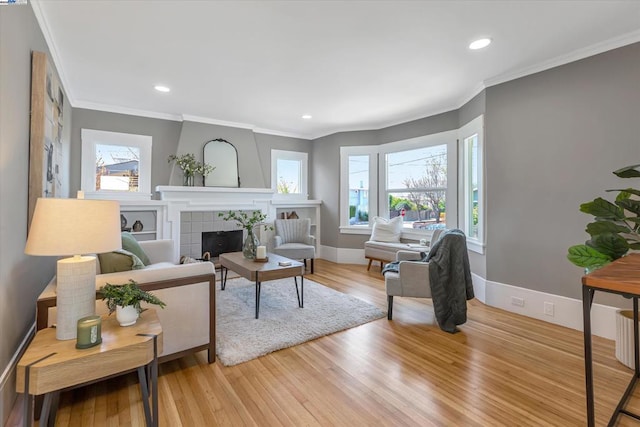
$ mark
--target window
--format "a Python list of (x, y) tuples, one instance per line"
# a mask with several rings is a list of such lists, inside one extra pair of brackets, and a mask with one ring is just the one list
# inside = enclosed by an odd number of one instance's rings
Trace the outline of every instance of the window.
[(446, 227), (447, 159), (447, 144), (443, 144), (410, 150), (387, 153), (385, 162), (386, 168), (386, 176), (385, 197), (388, 201), (388, 218), (402, 216), (404, 228), (433, 230)]
[(308, 196), (308, 153), (278, 150), (271, 150), (271, 158), (272, 162), (271, 173), (271, 186), (277, 196), (284, 198), (302, 198), (306, 199)]
[(369, 219), (377, 215), (389, 218), (403, 216), (403, 237), (420, 238), (427, 236), (436, 228), (457, 227), (457, 201), (456, 192), (457, 182), (455, 153), (457, 130), (376, 146), (341, 147), (341, 232), (346, 233), (367, 234), (371, 232)]
[(377, 215), (377, 177), (377, 147), (363, 146), (361, 147), (341, 147), (341, 181), (347, 185), (341, 185), (341, 225), (352, 228), (352, 230), (363, 229), (365, 233), (369, 233), (369, 219)]
[(464, 216), (461, 221), (462, 227), (467, 235), (469, 249), (480, 253), (484, 253), (484, 210), (483, 187), (483, 116), (479, 116), (460, 129), (460, 145), (461, 157), (460, 172), (462, 185), (461, 200), (462, 209), (460, 213)]
[(151, 198), (151, 152), (152, 136), (119, 133), (86, 129), (82, 129), (81, 133), (82, 141), (81, 187), (87, 198), (132, 199)]

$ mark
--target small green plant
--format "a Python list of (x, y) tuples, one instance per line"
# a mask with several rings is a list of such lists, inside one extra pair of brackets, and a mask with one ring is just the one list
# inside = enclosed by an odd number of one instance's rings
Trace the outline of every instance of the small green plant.
[[(610, 192), (615, 191), (619, 192), (614, 203), (599, 197), (590, 202), (580, 205), (580, 211), (595, 216), (595, 221), (587, 224), (586, 231), (591, 237), (585, 244), (573, 246), (569, 248), (567, 257), (573, 264), (590, 270), (601, 267), (625, 255), (630, 250), (640, 250), (640, 199), (640, 190), (631, 188), (606, 190)], [(612, 172), (620, 178), (640, 178), (639, 164), (622, 168)]]
[(98, 292), (104, 302), (105, 299), (110, 314), (116, 311), (116, 306), (122, 307), (131, 305), (135, 307), (138, 313), (142, 312), (141, 302), (157, 305), (163, 308), (167, 305), (154, 295), (141, 289), (135, 281), (131, 280), (127, 283), (122, 285), (113, 285), (108, 283), (104, 286), (100, 288)]
[(253, 231), (256, 226), (262, 224), (265, 231), (270, 230), (274, 230), (272, 226), (268, 224), (264, 224), (263, 221), (268, 217), (260, 211), (253, 211), (250, 216), (244, 211), (228, 211), (227, 213), (221, 212), (217, 213), (219, 217), (223, 217), (223, 220), (228, 221), (232, 220), (236, 221), (237, 225), (249, 231)]

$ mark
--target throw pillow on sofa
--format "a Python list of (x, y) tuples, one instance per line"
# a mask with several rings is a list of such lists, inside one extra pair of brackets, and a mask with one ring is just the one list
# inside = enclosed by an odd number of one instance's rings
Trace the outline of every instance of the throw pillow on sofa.
[(140, 259), (134, 254), (125, 250), (118, 250), (112, 252), (97, 254), (100, 265), (100, 273), (103, 274), (139, 269), (144, 268), (144, 265)]
[(373, 228), (370, 240), (382, 242), (390, 242), (395, 243), (400, 242), (400, 239), (403, 226), (403, 218), (399, 216), (390, 220), (380, 217), (374, 217), (373, 222)]
[(130, 252), (137, 256), (142, 262), (146, 266), (151, 264), (150, 260), (138, 242), (133, 235), (127, 232), (122, 232), (122, 249)]

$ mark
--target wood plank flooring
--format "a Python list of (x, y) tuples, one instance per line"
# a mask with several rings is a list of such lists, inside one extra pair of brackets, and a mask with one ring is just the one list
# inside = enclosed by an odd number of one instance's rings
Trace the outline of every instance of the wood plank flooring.
[[(232, 367), (225, 367), (219, 362), (208, 365), (204, 353), (161, 364), (159, 378), (160, 424), (164, 426), (439, 426), (582, 426), (586, 424), (585, 407), (583, 345), (581, 332), (505, 312), (474, 301), (469, 302), (468, 320), (457, 334), (444, 333), (436, 326), (430, 299), (395, 298), (393, 321), (382, 319), (281, 351)], [(136, 375), (127, 375), (63, 394), (56, 426), (143, 426), (144, 417)], [(594, 361), (596, 416), (597, 425), (605, 425), (631, 376), (631, 371), (614, 358), (614, 342), (594, 337)], [(386, 309), (386, 296), (382, 277), (378, 271), (367, 272), (364, 265), (345, 265), (316, 260), (316, 273), (308, 278)], [(622, 418), (618, 426), (637, 425), (634, 420)], [(9, 424), (21, 422), (19, 412), (15, 410)], [(640, 412), (640, 398), (632, 407)]]

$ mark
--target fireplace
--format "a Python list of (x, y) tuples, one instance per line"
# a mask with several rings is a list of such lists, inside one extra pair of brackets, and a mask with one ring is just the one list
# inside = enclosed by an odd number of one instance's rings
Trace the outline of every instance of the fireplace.
[(230, 252), (235, 252), (242, 251), (243, 237), (243, 230), (235, 230), (233, 231), (220, 231), (202, 232), (202, 253), (209, 252), (212, 259), (217, 260), (220, 254)]

